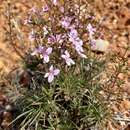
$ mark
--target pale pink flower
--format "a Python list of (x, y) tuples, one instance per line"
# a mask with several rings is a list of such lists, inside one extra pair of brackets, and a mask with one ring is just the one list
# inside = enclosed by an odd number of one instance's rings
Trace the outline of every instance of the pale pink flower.
[(70, 31), (69, 36), (69, 41), (71, 41), (73, 46), (77, 52), (80, 56), (80, 57), (85, 58), (86, 58), (86, 55), (82, 53), (84, 52), (83, 47), (83, 41), (78, 37), (78, 33), (76, 29), (72, 28)]
[(83, 47), (83, 42), (78, 36), (78, 32), (74, 29), (72, 30), (71, 31), (69, 35), (69, 41), (71, 41), (73, 45), (73, 46), (76, 50), (77, 51), (83, 52), (83, 48), (82, 45)]
[(59, 8), (62, 13), (64, 13), (64, 7), (62, 6)]
[(45, 12), (47, 12), (49, 9), (47, 5), (46, 5), (42, 7), (42, 11)]
[(37, 12), (36, 7), (32, 7), (30, 10), (30, 13), (36, 13)]
[(35, 34), (33, 30), (29, 33), (29, 37), (28, 37), (30, 41), (34, 41), (35, 39)]
[(49, 56), (52, 52), (52, 48), (50, 47), (46, 49), (45, 47), (40, 46), (36, 49), (35, 49), (31, 55), (36, 55), (38, 52), (40, 55), (42, 59), (43, 57), (44, 63), (48, 63), (49, 61)]
[(43, 47), (41, 46), (40, 46), (34, 50), (31, 54), (32, 56), (37, 55), (37, 54), (42, 52), (43, 51)]
[(84, 52), (83, 47), (82, 48), (83, 43), (81, 39), (77, 41), (74, 41), (73, 43), (73, 47), (74, 47), (76, 51), (80, 52)]
[(70, 57), (70, 55), (68, 51), (66, 49), (65, 54), (63, 54), (60, 56), (64, 59), (65, 59), (67, 65), (70, 66), (75, 64), (75, 63)]
[(73, 44), (74, 47), (77, 52), (80, 56), (80, 57), (85, 58), (86, 58), (86, 55), (82, 53), (84, 52), (82, 45), (83, 45), (83, 43), (81, 39), (77, 42), (74, 43), (76, 44)]
[(48, 43), (54, 43), (55, 41), (55, 36), (52, 35), (48, 37)]
[(25, 25), (31, 23), (32, 21), (28, 19), (25, 19), (23, 23)]
[(78, 33), (76, 29), (71, 29), (69, 35), (69, 40), (73, 42), (73, 40), (74, 42), (76, 38), (77, 40), (78, 34)]
[(54, 36), (55, 35), (51, 35), (48, 39), (48, 43), (53, 43), (57, 42), (61, 43), (63, 41), (62, 38), (61, 34), (57, 34)]
[(91, 39), (90, 42), (91, 46), (94, 47), (96, 46), (96, 40), (95, 39)]
[(44, 36), (45, 36), (50, 32), (48, 31), (46, 26), (44, 26), (43, 29)]
[(57, 0), (52, 0), (53, 4), (56, 6), (58, 4)]
[(96, 31), (96, 29), (91, 26), (93, 25), (89, 24), (88, 23), (87, 29), (89, 33), (89, 37), (90, 43), (93, 47), (95, 44), (95, 38), (94, 40), (93, 36)]
[(49, 56), (52, 52), (52, 48), (50, 47), (48, 48), (42, 52), (41, 56), (43, 57), (44, 61), (44, 63), (48, 63), (49, 61)]
[(61, 34), (57, 34), (55, 37), (56, 42), (62, 42), (62, 35)]
[(72, 19), (71, 17), (65, 16), (66, 17), (62, 18), (61, 22), (60, 22), (63, 28), (68, 29), (69, 29)]
[(95, 16), (92, 16), (90, 15), (86, 18), (93, 20), (95, 19)]
[(49, 67), (49, 72), (47, 72), (44, 76), (44, 78), (48, 78), (48, 82), (50, 83), (54, 80), (54, 76), (57, 76), (60, 72), (60, 70), (58, 69), (54, 69), (52, 64), (50, 68)]
[(87, 26), (87, 29), (89, 33), (89, 36), (92, 37), (92, 36), (96, 31), (96, 29), (92, 27), (93, 26), (89, 23)]
[(80, 56), (80, 57), (85, 58), (87, 58), (87, 56), (81, 52), (79, 50), (78, 53)]

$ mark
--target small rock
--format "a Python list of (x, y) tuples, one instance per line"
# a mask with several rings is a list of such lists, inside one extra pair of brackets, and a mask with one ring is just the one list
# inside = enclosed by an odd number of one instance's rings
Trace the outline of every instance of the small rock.
[(94, 46), (92, 46), (92, 50), (95, 51), (103, 52), (107, 52), (109, 46), (109, 42), (105, 40), (99, 39), (97, 39)]
[(11, 112), (13, 109), (11, 105), (9, 104), (5, 106), (5, 110), (9, 112)]

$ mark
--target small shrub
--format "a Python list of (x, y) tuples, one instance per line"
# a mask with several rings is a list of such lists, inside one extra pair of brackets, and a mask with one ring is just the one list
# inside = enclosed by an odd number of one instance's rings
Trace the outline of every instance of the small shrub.
[[(24, 56), (20, 54), (17, 49), (17, 53), (22, 57), (24, 66), (24, 74), (15, 85), (18, 89), (21, 96), (16, 99), (15, 103), (17, 107), (21, 113), (14, 121), (20, 120), (21, 123), (19, 127), (20, 130), (28, 129), (32, 130), (34, 129), (39, 130), (43, 129), (54, 130), (85, 130), (93, 128), (98, 130), (100, 127), (104, 127), (105, 122), (110, 114), (108, 108), (108, 104), (106, 94), (106, 88), (111, 85), (116, 83), (116, 76), (112, 80), (109, 78), (110, 84), (103, 84), (102, 79), (107, 67), (108, 60), (112, 60), (103, 55), (106, 50), (105, 43), (108, 47), (108, 43), (103, 41), (102, 36), (100, 29), (101, 20), (99, 23), (95, 18), (94, 15), (89, 15), (95, 13), (87, 9), (88, 3), (81, 0), (80, 1), (70, 0), (63, 1), (51, 0), (45, 0), (45, 5), (41, 8), (33, 7), (28, 13), (28, 17), (23, 23), (31, 30), (28, 37), (30, 45), (26, 52)], [(16, 27), (15, 18), (14, 21), (9, 23), (14, 25), (15, 29)], [(102, 56), (98, 56), (97, 52), (101, 52)], [(10, 30), (10, 35), (14, 30)], [(102, 46), (100, 50), (100, 41)], [(106, 95), (101, 94), (103, 91)]]
[[(67, 130), (78, 129), (84, 129), (82, 130), (92, 127), (90, 126), (98, 125), (105, 120), (108, 115), (108, 112), (106, 104), (100, 92), (102, 89), (101, 84), (96, 81), (101, 79), (100, 78), (99, 74), (103, 71), (104, 65), (104, 61), (90, 61), (92, 60), (88, 58), (86, 59), (81, 61), (78, 65), (79, 73), (76, 72), (77, 68), (75, 67), (67, 68), (67, 72), (63, 71), (59, 73), (61, 74), (55, 80), (52, 84), (50, 84), (46, 81), (42, 84), (40, 89), (36, 89), (35, 91), (31, 90), (29, 90), (22, 94), (25, 95), (19, 99), (18, 98), (17, 104), (20, 109), (22, 113), (22, 114), (17, 117), (18, 119), (22, 116), (24, 117), (22, 122), (20, 126), (21, 126), (21, 129), (29, 128), (31, 126), (38, 129), (59, 129), (63, 130), (69, 129)], [(88, 64), (91, 63), (90, 70), (86, 70)]]

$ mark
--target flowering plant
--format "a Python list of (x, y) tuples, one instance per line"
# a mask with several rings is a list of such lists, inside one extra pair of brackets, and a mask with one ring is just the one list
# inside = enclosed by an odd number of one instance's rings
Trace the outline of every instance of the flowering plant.
[[(82, 59), (86, 59), (88, 56), (88, 52), (90, 47), (95, 45), (97, 34), (100, 35), (100, 33), (96, 31), (96, 27), (93, 27), (91, 23), (94, 23), (94, 16), (91, 16), (87, 14), (85, 14), (85, 6), (83, 10), (82, 8), (82, 3), (84, 7), (83, 1), (79, 1), (81, 5), (79, 7), (78, 2), (73, 1), (72, 3), (70, 2), (68, 1), (66, 2), (54, 0), (50, 1), (46, 1), (46, 4), (40, 9), (34, 7), (30, 10), (28, 14), (28, 18), (25, 20), (24, 24), (28, 26), (31, 26), (31, 31), (29, 34), (29, 39), (32, 45), (34, 45), (33, 49), (32, 50), (31, 55), (40, 59), (38, 60), (43, 59), (42, 65), (46, 64), (45, 66), (49, 68), (51, 66), (57, 67), (57, 69), (60, 69), (65, 70), (66, 67), (76, 66), (76, 64)], [(49, 84), (50, 83), (55, 80), (49, 80)], [(70, 3), (71, 3), (73, 8), (70, 7)], [(43, 78), (46, 77), (45, 75)]]
[(16, 102), (22, 112), (22, 114), (17, 117), (16, 120), (23, 116), (24, 118), (21, 122), (20, 128), (23, 129), (30, 128), (30, 126), (39, 130), (42, 129), (60, 129), (67, 130), (78, 129), (84, 130), (91, 127), (95, 126), (95, 129), (97, 129), (97, 125), (105, 118), (107, 114), (106, 103), (104, 98), (102, 95), (102, 87), (103, 85), (99, 82), (102, 78), (102, 73), (105, 67), (106, 59), (104, 61), (104, 57), (100, 59), (93, 51), (101, 50), (99, 46), (104, 43), (103, 39), (101, 37), (102, 34), (98, 31), (99, 27), (97, 22), (94, 16), (90, 16), (87, 12), (87, 3), (84, 3), (84, 0), (77, 1), (73, 0), (72, 1), (68, 0), (64, 1), (56, 0), (45, 0), (44, 6), (40, 8), (34, 6), (28, 13), (27, 18), (23, 21), (24, 25), (30, 29), (30, 31), (28, 34), (28, 38), (30, 47), (27, 50), (26, 54), (23, 59), (24, 59), (25, 67), (28, 74), (24, 79), (28, 79), (27, 84), (20, 82), (20, 86), (25, 86), (24, 91), (20, 91), (22, 96)]

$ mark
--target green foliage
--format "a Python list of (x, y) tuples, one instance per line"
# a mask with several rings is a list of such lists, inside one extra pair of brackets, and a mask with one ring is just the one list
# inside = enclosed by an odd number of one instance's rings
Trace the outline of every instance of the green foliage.
[(101, 88), (101, 84), (97, 81), (100, 80), (100, 75), (103, 70), (105, 61), (98, 61), (94, 59), (87, 58), (87, 59), (81, 61), (75, 66), (68, 68), (67, 67), (67, 71), (65, 70), (61, 72), (60, 76), (56, 79), (54, 83), (50, 85), (46, 82), (43, 83), (41, 88), (35, 90), (28, 90), (24, 93), (23, 91), (23, 96), (18, 99), (16, 104), (20, 111), (21, 111), (21, 115), (18, 116), (15, 121), (20, 120), (21, 120), (20, 130), (21, 129), (22, 130), (33, 127), (37, 130), (43, 129), (50, 130), (58, 129), (61, 130), (79, 130), (79, 129), (83, 130), (99, 124), (106, 119), (106, 118), (108, 114), (107, 106), (104, 101), (102, 95), (100, 94)]

